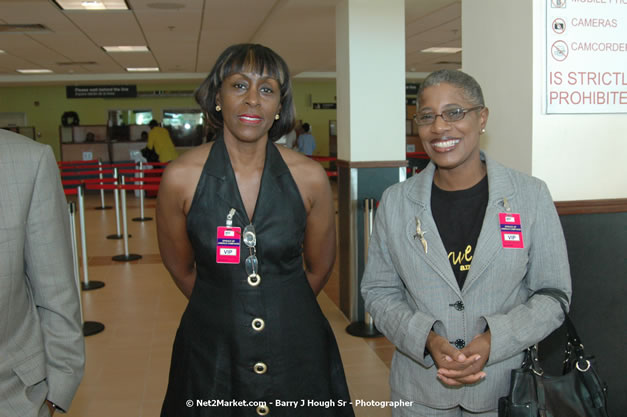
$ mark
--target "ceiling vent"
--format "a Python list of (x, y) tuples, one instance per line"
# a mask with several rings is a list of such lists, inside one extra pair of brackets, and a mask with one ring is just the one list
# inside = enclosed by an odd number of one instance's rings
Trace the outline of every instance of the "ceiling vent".
[(98, 63), (94, 61), (78, 61), (74, 62), (70, 61), (68, 62), (60, 62), (56, 63), (56, 65), (63, 66), (80, 66), (95, 65)]
[(33, 33), (50, 32), (50, 30), (45, 26), (41, 24), (0, 24), (0, 33)]

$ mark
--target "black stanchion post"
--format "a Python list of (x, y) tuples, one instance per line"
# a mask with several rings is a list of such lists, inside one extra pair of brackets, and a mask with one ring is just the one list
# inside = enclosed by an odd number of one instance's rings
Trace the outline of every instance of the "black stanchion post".
[[(137, 254), (129, 254), (128, 245), (127, 217), (126, 198), (126, 190), (122, 187), (121, 192), (122, 207), (123, 219), (123, 226), (124, 248), (124, 254), (118, 255), (113, 256), (112, 259), (116, 261), (130, 261), (137, 260), (142, 258), (142, 256)], [(125, 182), (124, 176), (121, 176), (121, 185), (124, 186)]]
[[(146, 217), (144, 214), (144, 196), (145, 192), (142, 188), (140, 191), (140, 216), (132, 219), (133, 221), (137, 221), (139, 222), (144, 221), (148, 221), (152, 220), (152, 217)], [(141, 160), (139, 163), (139, 170), (141, 171), (139, 174), (139, 178), (143, 179), (144, 178), (143, 167), (143, 163)], [(141, 184), (143, 185), (144, 183), (142, 180)]]
[(90, 281), (88, 275), (87, 255), (85, 225), (84, 195), (83, 186), (79, 186), (77, 189), (77, 193), (79, 216), (81, 239), (82, 267), (83, 265), (83, 281), (81, 287), (84, 291), (92, 290), (104, 287), (104, 282), (98, 281)]
[[(363, 320), (354, 322), (347, 326), (346, 331), (353, 336), (364, 337), (379, 337), (383, 335), (376, 329), (372, 316), (365, 310)], [(373, 225), (375, 204), (374, 199), (370, 198), (366, 198), (364, 201), (364, 264), (367, 262), (368, 248)]]
[[(95, 207), (95, 209), (100, 210), (104, 210), (113, 208), (110, 206), (106, 206), (105, 204), (104, 189), (101, 189), (100, 192), (101, 202), (101, 206)], [(103, 175), (102, 170), (102, 163), (99, 159), (98, 164), (99, 174), (99, 178), (102, 184)]]

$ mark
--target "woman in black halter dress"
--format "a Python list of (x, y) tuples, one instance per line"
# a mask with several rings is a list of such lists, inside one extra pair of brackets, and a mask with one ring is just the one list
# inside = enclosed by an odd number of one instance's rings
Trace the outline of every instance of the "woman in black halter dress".
[(291, 130), (295, 121), (288, 69), (282, 59), (271, 50), (259, 45), (235, 45), (225, 50), (195, 96), (216, 132), (216, 140), (187, 152), (169, 166), (164, 175), (157, 203), (158, 238), (163, 261), (181, 290), (189, 299), (174, 344), (168, 388), (161, 413), (162, 417), (211, 416), (354, 416), (335, 338), (316, 301), (316, 296), (328, 279), (335, 257), (335, 229), (332, 197), (327, 177), (319, 164), (295, 152), (277, 146), (272, 142)]

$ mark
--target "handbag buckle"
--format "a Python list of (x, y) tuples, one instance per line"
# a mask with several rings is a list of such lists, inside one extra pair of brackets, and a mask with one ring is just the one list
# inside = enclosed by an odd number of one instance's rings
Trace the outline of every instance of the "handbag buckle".
[(583, 362), (581, 361), (577, 361), (576, 364), (576, 368), (581, 372), (585, 372), (589, 370), (591, 365), (589, 360), (585, 360), (586, 364), (585, 370), (580, 367), (580, 362)]

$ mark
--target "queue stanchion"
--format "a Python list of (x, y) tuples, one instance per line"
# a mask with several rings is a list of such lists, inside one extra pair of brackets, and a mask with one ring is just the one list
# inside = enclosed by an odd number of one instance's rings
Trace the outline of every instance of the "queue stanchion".
[(104, 282), (100, 281), (90, 281), (88, 274), (87, 249), (86, 241), (85, 224), (84, 187), (81, 185), (77, 187), (77, 194), (79, 218), (81, 241), (82, 266), (83, 272), (83, 280), (81, 286), (82, 290), (87, 291), (104, 287)]
[[(347, 326), (346, 331), (353, 336), (364, 337), (379, 337), (383, 335), (376, 328), (372, 316), (366, 311), (364, 311), (364, 320), (354, 322)], [(367, 258), (370, 238), (372, 231), (374, 219), (375, 200), (372, 198), (365, 198), (364, 203), (364, 265), (367, 261)]]
[[(119, 195), (119, 191), (116, 186), (113, 191), (114, 195), (115, 210), (116, 218), (116, 234), (108, 235), (106, 239), (120, 239), (124, 238), (125, 239), (131, 236), (122, 236), (120, 229), (120, 208)], [(119, 178), (118, 171), (117, 167), (113, 169), (113, 176), (116, 180), (113, 184), (117, 186), (119, 184), (118, 180)]]
[[(74, 202), (70, 202), (68, 205), (70, 221), (71, 240), (75, 282), (77, 287), (78, 293), (80, 294), (79, 272), (77, 252), (77, 248), (75, 218), (75, 212), (76, 208)], [(103, 323), (92, 321), (84, 321), (84, 317), (82, 309), (82, 301), (80, 296), (79, 299), (79, 309), (81, 318), (81, 322), (83, 326), (83, 336), (90, 336), (102, 332), (105, 327)]]
[[(97, 210), (107, 210), (113, 208), (110, 206), (106, 206), (105, 202), (104, 189), (101, 189), (100, 191), (101, 205), (97, 207), (94, 208)], [(99, 173), (99, 178), (101, 181), (103, 180), (102, 163), (99, 159), (98, 163)]]
[[(144, 213), (144, 197), (145, 191), (142, 189), (139, 194), (140, 194), (140, 216), (132, 219), (134, 221), (140, 222), (144, 221), (148, 221), (152, 220), (152, 217), (146, 217)], [(139, 163), (139, 178), (142, 179), (144, 178), (144, 174), (143, 169), (144, 169), (142, 160)]]
[[(112, 256), (113, 261), (130, 261), (137, 260), (142, 258), (142, 256), (137, 254), (129, 254), (128, 243), (127, 217), (126, 201), (126, 189), (122, 188), (121, 191), (122, 208), (123, 226), (124, 254)], [(121, 178), (121, 185), (124, 186), (125, 182), (124, 175)]]

